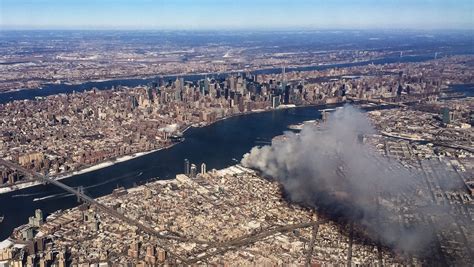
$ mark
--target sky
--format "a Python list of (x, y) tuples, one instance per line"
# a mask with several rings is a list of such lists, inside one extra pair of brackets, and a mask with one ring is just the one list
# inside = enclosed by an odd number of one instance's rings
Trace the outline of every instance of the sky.
[(299, 28), (322, 29), (474, 29), (474, 0), (318, 0), (128, 0), (0, 0), (0, 29), (152, 29), (276, 29)]

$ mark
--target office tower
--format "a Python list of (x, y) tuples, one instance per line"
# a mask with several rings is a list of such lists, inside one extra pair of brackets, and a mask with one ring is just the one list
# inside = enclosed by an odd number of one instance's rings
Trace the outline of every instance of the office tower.
[(161, 249), (159, 250), (158, 251), (158, 260), (159, 262), (163, 262), (166, 261), (167, 257), (167, 252)]
[(284, 104), (289, 104), (290, 102), (290, 90), (289, 86), (284, 85), (283, 89), (284, 91)]
[(43, 213), (41, 209), (36, 209), (35, 212), (35, 217), (37, 221), (41, 224), (43, 223), (44, 218)]
[(203, 163), (201, 165), (201, 174), (205, 174), (206, 172), (206, 165), (207, 164)]
[(204, 83), (204, 87), (202, 93), (204, 96), (206, 92), (209, 92), (210, 82), (209, 78), (205, 78)]
[(36, 209), (35, 214), (35, 216), (33, 216), (29, 217), (29, 224), (33, 226), (39, 227), (43, 224), (44, 220), (43, 214), (41, 210), (40, 209)]
[(442, 110), (442, 120), (443, 124), (447, 125), (448, 124), (452, 121), (451, 120), (450, 112), (449, 108), (445, 107)]
[(129, 247), (128, 252), (128, 256), (133, 258), (138, 259), (140, 257), (140, 253), (141, 243), (139, 242), (133, 242)]
[(197, 174), (197, 168), (195, 164), (191, 164), (189, 176), (191, 177), (189, 178), (195, 178)]
[(280, 104), (280, 96), (273, 96), (272, 101), (272, 106), (273, 108), (277, 108)]
[(60, 251), (58, 255), (57, 266), (60, 267), (66, 267), (66, 256), (64, 251)]
[(153, 97), (153, 92), (152, 87), (147, 87), (146, 90), (146, 94), (147, 100), (153, 101), (154, 100)]
[(230, 90), (233, 90), (231, 91), (235, 90), (236, 86), (236, 80), (234, 76), (232, 74), (228, 79), (229, 86)]
[(174, 93), (174, 100), (177, 101), (181, 101), (182, 99), (182, 91), (176, 90)]
[(185, 175), (189, 175), (190, 173), (190, 163), (188, 159), (185, 159), (184, 162), (184, 173)]
[(228, 99), (229, 97), (229, 90), (230, 89), (226, 88), (225, 87), (224, 94), (225, 99)]
[(177, 77), (174, 83), (174, 88), (180, 90), (182, 85), (181, 86), (181, 82), (179, 78)]
[(22, 230), (21, 229), (22, 237), (25, 240), (31, 240), (33, 239), (35, 234), (34, 233), (34, 229), (31, 227), (27, 227), (29, 228), (26, 228)]
[(155, 248), (151, 245), (149, 245), (146, 250), (146, 254), (145, 261), (146, 262), (150, 264), (155, 265), (157, 260), (155, 253)]
[(399, 84), (397, 91), (397, 96), (401, 96), (403, 89), (404, 88), (400, 85)]
[(134, 96), (130, 96), (131, 108), (134, 109), (138, 107), (138, 101), (136, 97)]
[(184, 90), (184, 86), (185, 84), (184, 79), (182, 76), (179, 80), (179, 86), (180, 84), (179, 90), (182, 91)]

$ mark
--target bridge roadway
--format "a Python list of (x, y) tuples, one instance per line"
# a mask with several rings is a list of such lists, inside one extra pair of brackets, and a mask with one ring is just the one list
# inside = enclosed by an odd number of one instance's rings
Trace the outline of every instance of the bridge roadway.
[(417, 102), (420, 100), (428, 98), (431, 96), (439, 96), (439, 92), (431, 92), (429, 93), (414, 93), (407, 95), (403, 96), (389, 97), (373, 99), (368, 99), (349, 96), (347, 96), (347, 100), (350, 100), (356, 102), (364, 102), (376, 104), (385, 104), (402, 107), (406, 107), (407, 105), (408, 104)]
[[(187, 265), (205, 261), (208, 258), (239, 247), (250, 245), (258, 241), (278, 233), (288, 232), (299, 228), (316, 227), (327, 222), (326, 220), (306, 222), (307, 223), (293, 224), (275, 227), (271, 227), (246, 235), (230, 240), (222, 242), (210, 242), (169, 235), (163, 235), (152, 228), (145, 225), (133, 219), (127, 217), (113, 209), (78, 191), (71, 187), (64, 184), (57, 180), (52, 179), (46, 176), (26, 169), (11, 162), (0, 159), (0, 165), (3, 165), (26, 174), (39, 181), (52, 184), (74, 195), (105, 213), (110, 215), (130, 225), (136, 227), (143, 232), (162, 240), (160, 244), (156, 244), (161, 248), (168, 252), (169, 256), (179, 260), (180, 264)], [(204, 245), (202, 252), (208, 252), (203, 255), (190, 259), (186, 259), (170, 251), (171, 246), (166, 240), (173, 240), (183, 242), (190, 242)]]
[(187, 264), (192, 264), (205, 263), (206, 259), (217, 255), (221, 255), (225, 253), (230, 250), (233, 250), (237, 248), (251, 245), (266, 238), (279, 233), (283, 233), (290, 232), (297, 229), (318, 226), (327, 223), (326, 219), (318, 221), (313, 221), (302, 223), (285, 225), (281, 226), (273, 226), (266, 228), (260, 230), (237, 238), (222, 242), (210, 243), (210, 245), (204, 249), (207, 251), (202, 251), (194, 253), (196, 255), (204, 254), (188, 260)]
[(397, 106), (402, 107), (406, 107), (406, 105), (400, 102), (388, 102), (382, 99), (364, 99), (353, 97), (347, 97), (347, 99), (356, 102), (364, 102), (376, 104), (385, 104)]
[(163, 241), (166, 240), (173, 240), (183, 242), (190, 242), (204, 244), (208, 242), (175, 236), (165, 235), (161, 234), (152, 228), (143, 224), (138, 221), (125, 216), (114, 209), (104, 205), (92, 198), (78, 191), (71, 187), (64, 184), (59, 181), (29, 170), (11, 162), (0, 159), (0, 164), (28, 175), (32, 178), (44, 183), (49, 183), (77, 196), (79, 198), (107, 214), (131, 226), (135, 226), (141, 231), (162, 240), (163, 246), (158, 245), (170, 254), (170, 256), (180, 260), (183, 263), (187, 262), (183, 258), (169, 251), (170, 245)]

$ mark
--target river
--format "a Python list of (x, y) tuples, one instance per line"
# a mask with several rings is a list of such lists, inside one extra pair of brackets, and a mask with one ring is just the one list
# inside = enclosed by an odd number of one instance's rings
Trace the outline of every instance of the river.
[[(100, 90), (109, 89), (113, 86), (119, 86), (119, 85), (132, 87), (141, 85), (145, 85), (153, 81), (157, 80), (158, 76), (156, 77), (142, 79), (138, 78), (122, 79), (117, 79), (102, 81), (94, 81), (77, 84), (46, 84), (40, 89), (30, 89), (8, 92), (4, 93), (0, 93), (0, 104), (6, 103), (14, 100), (33, 99), (36, 97), (43, 97), (56, 94), (65, 93), (80, 92), (92, 89), (94, 87)], [(324, 65), (297, 67), (290, 67), (286, 69), (287, 72), (292, 71), (299, 71), (322, 70), (326, 69), (368, 65), (369, 64), (386, 64), (400, 62), (419, 62), (433, 59), (433, 55), (415, 55), (417, 56), (395, 57), (388, 57), (369, 61)], [(203, 78), (206, 76), (213, 77), (225, 75), (227, 74), (192, 74), (190, 75), (180, 75), (187, 81), (195, 81)], [(254, 74), (264, 74), (281, 73), (281, 68), (270, 68), (253, 71)], [(168, 80), (175, 80), (177, 75), (169, 75), (163, 77)]]
[[(73, 187), (84, 186), (86, 194), (96, 198), (110, 193), (117, 187), (122, 186), (129, 188), (154, 178), (165, 179), (173, 179), (177, 173), (183, 173), (185, 157), (198, 166), (205, 162), (209, 171), (213, 168), (220, 169), (236, 163), (254, 146), (268, 144), (274, 136), (279, 135), (288, 130), (287, 125), (320, 118), (321, 113), (317, 110), (325, 107), (304, 107), (251, 114), (229, 118), (206, 127), (189, 129), (185, 134), (185, 141), (167, 149), (155, 152), (127, 161), (94, 171), (70, 177), (61, 181)], [(42, 209), (45, 214), (74, 207), (78, 204), (76, 198), (51, 185), (40, 185), (0, 195), (0, 216), (4, 214), (5, 218), (0, 225), (0, 240), (7, 238), (14, 228), (28, 222), (28, 217), (33, 215), (35, 209)], [(8, 93), (13, 99), (29, 99), (39, 96), (76, 91), (82, 91), (95, 87), (105, 89), (118, 84), (133, 86), (146, 83), (154, 79), (132, 79), (101, 82), (92, 82), (79, 85), (50, 85), (42, 89), (21, 91)], [(372, 62), (358, 62), (345, 64), (296, 68), (290, 70), (304, 70), (361, 65), (367, 64)], [(375, 65), (400, 61), (400, 59), (391, 58), (374, 61)], [(459, 86), (454, 90), (472, 93), (472, 87)], [(428, 56), (410, 57), (410, 61), (429, 60)], [(259, 73), (279, 73), (280, 69), (259, 70)], [(1, 94), (0, 103), (9, 101), (2, 98), (7, 94)], [(195, 75), (184, 77), (196, 79), (202, 77)]]
[[(97, 197), (109, 194), (118, 186), (129, 188), (154, 178), (171, 179), (178, 173), (183, 173), (185, 157), (198, 166), (204, 162), (208, 170), (224, 168), (230, 165), (235, 164), (254, 146), (269, 144), (272, 138), (288, 130), (287, 125), (320, 118), (320, 112), (317, 110), (325, 107), (301, 107), (295, 108), (250, 114), (242, 116), (237, 116), (220, 121), (206, 127), (189, 129), (185, 134), (184, 141), (170, 148), (151, 153), (128, 161), (118, 163), (109, 167), (78, 175), (62, 180), (65, 184), (75, 187), (82, 185), (85, 189), (85, 193), (93, 197)], [(72, 208), (78, 204), (76, 197), (69, 196), (60, 189), (50, 185), (40, 185), (0, 195), (0, 214), (5, 215), (5, 219), (0, 225), (0, 240), (4, 239), (9, 236), (15, 227), (27, 223), (28, 217), (33, 215), (35, 209), (42, 209), (46, 215), (58, 210)]]

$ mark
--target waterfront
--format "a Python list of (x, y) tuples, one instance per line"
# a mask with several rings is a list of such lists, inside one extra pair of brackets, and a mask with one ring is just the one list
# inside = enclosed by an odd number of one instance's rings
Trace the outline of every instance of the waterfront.
[[(320, 114), (313, 106), (286, 110), (279, 110), (230, 118), (203, 128), (191, 128), (185, 135), (185, 141), (170, 148), (144, 155), (138, 158), (131, 159), (100, 169), (72, 176), (64, 180), (66, 184), (75, 187), (84, 186), (86, 194), (96, 197), (108, 194), (118, 186), (131, 187), (157, 177), (164, 179), (174, 178), (175, 174), (182, 172), (184, 159), (187, 158), (198, 166), (203, 162), (207, 164), (209, 169), (215, 168), (220, 169), (236, 163), (246, 153), (254, 146), (268, 144), (274, 136), (283, 133), (289, 125), (319, 118)], [(27, 218), (33, 214), (35, 209), (39, 208), (48, 214), (60, 209), (66, 209), (77, 205), (76, 199), (59, 189), (49, 185), (40, 185), (0, 195), (8, 205), (0, 206), (0, 215), (5, 215), (5, 219), (0, 228), (0, 238), (5, 238), (10, 234), (13, 228), (27, 222)], [(43, 93), (49, 94), (77, 92), (87, 90), (92, 88), (105, 89), (121, 84), (131, 86), (148, 83), (154, 79), (115, 80), (71, 85), (53, 85), (49, 88), (30, 90), (18, 91), (20, 99), (32, 99)], [(288, 71), (297, 70), (305, 70), (326, 69), (334, 67), (355, 66), (366, 65), (373, 62), (357, 62), (353, 63), (293, 68), (287, 68)], [(430, 60), (428, 55), (419, 57), (387, 58), (374, 61), (375, 64)], [(472, 85), (453, 85), (447, 90), (453, 93), (463, 93), (467, 96), (472, 96)], [(279, 73), (281, 69), (276, 68), (256, 71), (258, 73)], [(204, 77), (199, 75), (184, 76), (185, 80), (194, 80)], [(5, 100), (2, 93), (0, 97), (0, 103)], [(177, 77), (168, 76), (169, 80)]]
[[(300, 123), (307, 120), (316, 119), (320, 117), (319, 107), (302, 107), (300, 108), (288, 109), (237, 116), (217, 122), (207, 127), (189, 129), (185, 134), (185, 141), (170, 148), (152, 153), (98, 170), (78, 175), (62, 180), (66, 184), (74, 187), (83, 186), (87, 195), (97, 197), (111, 193), (117, 186), (132, 187), (158, 177), (162, 179), (172, 179), (177, 173), (181, 173), (183, 168), (183, 162), (185, 158), (196, 164), (206, 163), (208, 169), (219, 169), (234, 164), (254, 146), (269, 144), (274, 136), (279, 135), (288, 130), (288, 125)], [(0, 200), (9, 204), (0, 206), (0, 214), (6, 215), (0, 229), (0, 240), (8, 237), (12, 230), (16, 227), (27, 222), (29, 216), (33, 214), (35, 209), (40, 208), (47, 214), (59, 210), (73, 207), (78, 204), (76, 198), (51, 185), (40, 185), (0, 195)]]
[[(126, 86), (133, 87), (141, 85), (145, 85), (153, 81), (156, 81), (160, 76), (149, 78), (112, 79), (101, 81), (94, 81), (75, 84), (49, 84), (37, 89), (28, 89), (2, 93), (0, 95), (0, 104), (6, 103), (14, 100), (33, 99), (37, 97), (45, 97), (51, 95), (64, 93), (81, 92), (95, 88), (102, 90), (108, 89), (119, 86)], [(296, 67), (290, 67), (286, 69), (288, 72), (293, 71), (300, 71), (323, 70), (334, 68), (338, 68), (358, 66), (362, 66), (370, 64), (383, 64), (411, 62), (420, 62), (434, 59), (432, 55), (416, 55), (418, 56), (396, 57), (390, 57), (377, 59), (369, 61), (364, 61), (338, 64), (320, 65)], [(219, 74), (197, 74), (179, 75), (187, 81), (195, 81), (203, 78), (207, 76), (212, 77), (219, 77), (227, 74), (223, 73)], [(252, 71), (255, 74), (264, 74), (281, 73), (282, 69), (280, 68), (271, 68)], [(162, 77), (168, 80), (175, 80), (177, 76), (175, 75), (168, 75)]]
[[(96, 198), (110, 193), (117, 187), (122, 186), (129, 188), (155, 178), (164, 179), (172, 179), (177, 173), (181, 173), (183, 168), (183, 161), (186, 157), (193, 163), (199, 165), (204, 162), (209, 170), (213, 168), (220, 169), (236, 163), (246, 153), (254, 146), (269, 144), (273, 137), (287, 131), (289, 125), (319, 118), (320, 114), (318, 110), (326, 106), (319, 107), (302, 107), (242, 115), (229, 118), (201, 128), (190, 128), (185, 134), (185, 141), (170, 148), (158, 151), (125, 161), (118, 162), (111, 166), (66, 178), (63, 182), (73, 187), (84, 186), (86, 194)], [(0, 239), (7, 238), (14, 228), (27, 222), (28, 217), (32, 215), (35, 209), (40, 208), (47, 214), (62, 209), (74, 207), (77, 203), (76, 198), (51, 185), (39, 185), (0, 195), (0, 199), (9, 204), (0, 206), (0, 215), (6, 215), (0, 227)], [(452, 85), (448, 91), (458, 93), (463, 93), (467, 96), (472, 96), (472, 85)]]

